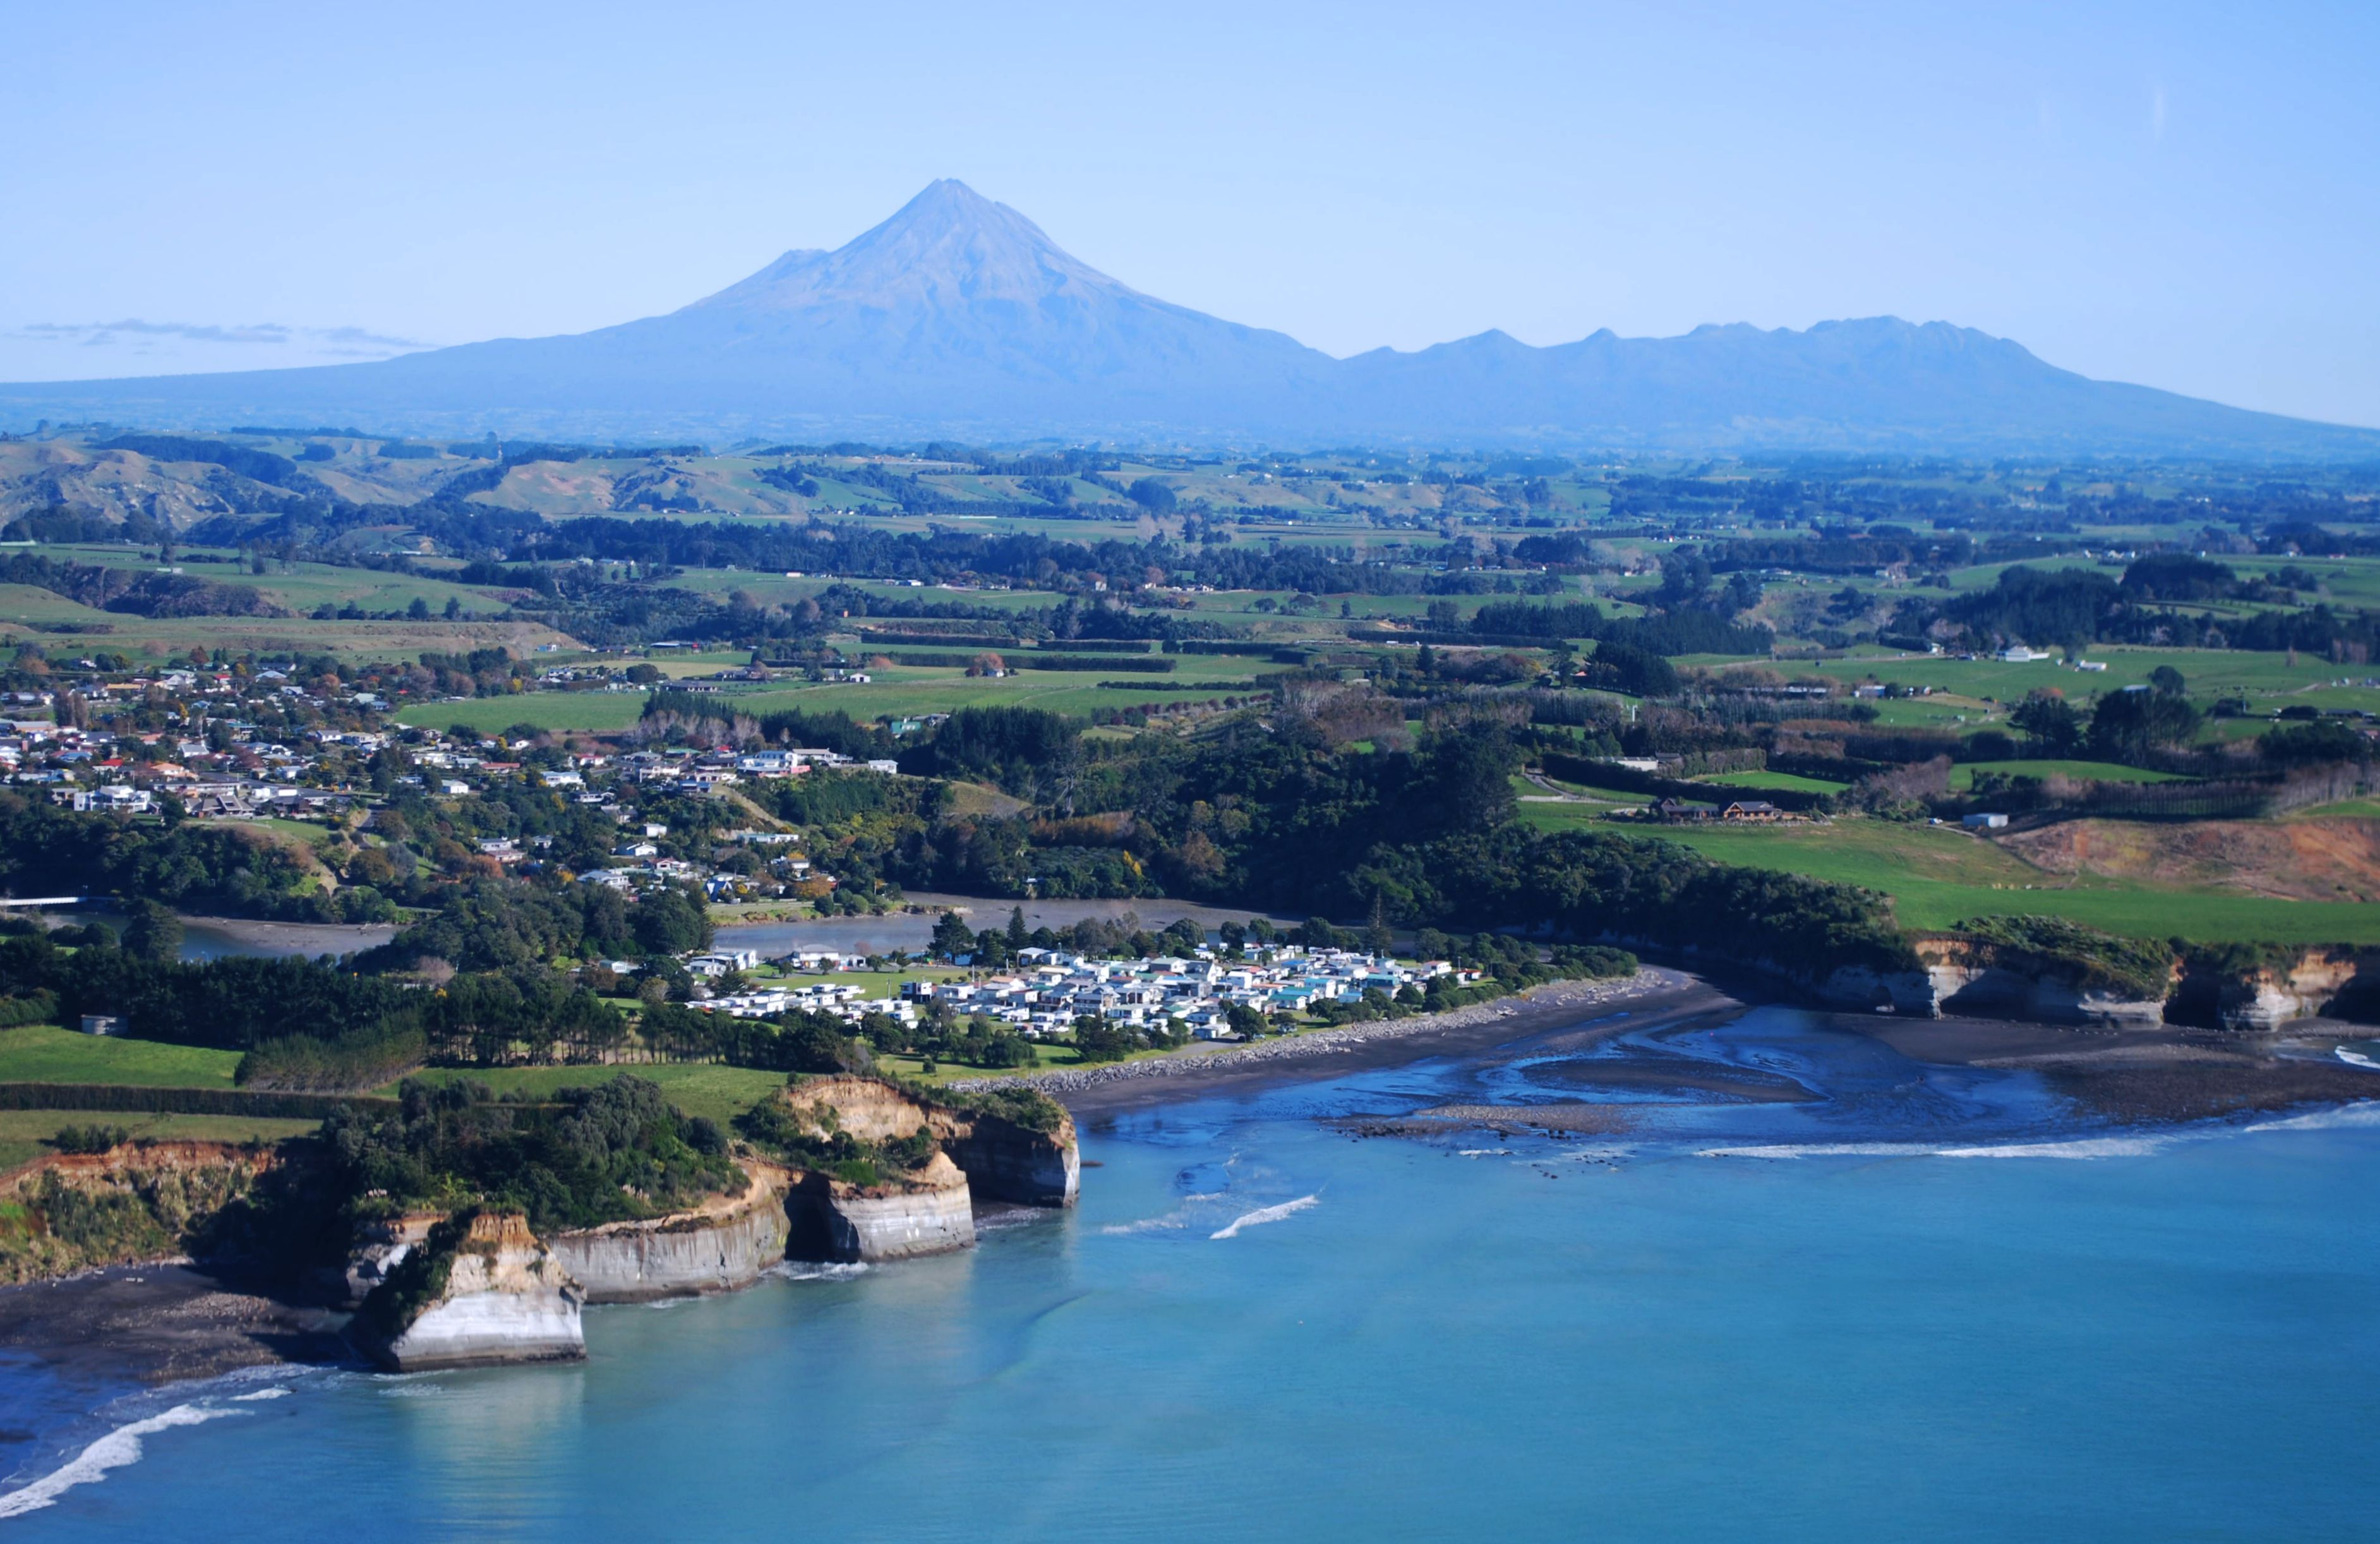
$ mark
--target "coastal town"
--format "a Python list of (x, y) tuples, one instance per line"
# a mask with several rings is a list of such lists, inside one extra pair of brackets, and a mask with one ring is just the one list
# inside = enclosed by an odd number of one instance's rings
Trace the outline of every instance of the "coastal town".
[[(376, 845), (374, 811), (402, 794), (439, 800), (479, 799), (508, 790), (543, 790), (560, 806), (589, 809), (619, 827), (619, 839), (598, 862), (582, 853), (572, 875), (632, 896), (672, 885), (693, 885), (710, 902), (784, 898), (814, 877), (790, 830), (704, 831), (731, 845), (721, 864), (702, 861), (660, 821), (640, 818), (639, 804), (666, 796), (698, 797), (819, 770), (896, 772), (892, 760), (857, 760), (823, 748), (712, 749), (676, 745), (632, 751), (558, 747), (544, 734), (412, 729), (390, 720), (391, 700), (327, 670), (303, 672), (296, 661), (138, 673), (85, 658), (64, 664), (58, 688), (6, 691), (0, 734), (0, 779), (63, 808), (179, 820), (304, 821), (353, 830), (359, 840)], [(471, 840), (469, 857), (530, 873), (552, 866), (552, 837), (499, 829)], [(835, 881), (820, 878), (802, 894), (815, 900)], [(321, 920), (376, 920), (339, 913)]]
[[(1287, 943), (1242, 958), (1237, 945), (1131, 960), (1097, 959), (1056, 949), (1023, 948), (1014, 970), (955, 979), (902, 979), (894, 996), (866, 996), (855, 982), (785, 983), (698, 999), (694, 1007), (740, 1017), (772, 1017), (790, 1009), (827, 1012), (862, 1027), (874, 1014), (912, 1025), (931, 1013), (981, 1016), (1035, 1040), (1066, 1035), (1086, 1016), (1144, 1030), (1155, 1028), (1204, 1040), (1231, 1041), (1295, 1022), (1298, 1016), (1328, 1004), (1422, 1007), (1427, 982), (1444, 978), (1462, 985), (1476, 984), (1484, 973), (1440, 960), (1404, 964), (1380, 954)], [(771, 962), (780, 971), (822, 973), (865, 968), (869, 961), (821, 952), (802, 952)], [(762, 964), (751, 952), (693, 955), (688, 968), (704, 975), (747, 974)], [(953, 963), (967, 967), (972, 958), (961, 954)]]
[[(894, 885), (845, 883), (810, 855), (810, 832), (771, 816), (754, 796), (790, 779), (848, 776), (898, 778), (898, 761), (814, 748), (707, 746), (439, 731), (395, 723), (382, 691), (295, 662), (243, 660), (140, 674), (85, 658), (58, 668), (50, 689), (9, 691), (0, 777), (61, 808), (114, 814), (150, 823), (212, 822), (312, 850), (322, 869), (296, 885), (308, 920), (396, 921), (408, 880), (516, 877), (608, 890), (628, 906), (674, 894), (703, 907), (775, 906), (762, 915), (917, 910)], [(626, 997), (650, 981), (644, 1001), (673, 1001), (703, 1015), (771, 1021), (791, 1013), (823, 1014), (880, 1041), (956, 1021), (1041, 1044), (1071, 1039), (1087, 1019), (1129, 1030), (1137, 1045), (1244, 1040), (1342, 1016), (1418, 1011), (1485, 978), (1447, 959), (1395, 960), (1383, 949), (1227, 924), (1215, 933), (1184, 922), (1161, 933), (1162, 950), (1109, 957), (1093, 937), (1023, 933), (1021, 910), (994, 955), (962, 927), (934, 950), (858, 953), (803, 948), (772, 955), (709, 942), (579, 964), (578, 978)], [(456, 834), (440, 840), (420, 830), (423, 808), (436, 809)]]

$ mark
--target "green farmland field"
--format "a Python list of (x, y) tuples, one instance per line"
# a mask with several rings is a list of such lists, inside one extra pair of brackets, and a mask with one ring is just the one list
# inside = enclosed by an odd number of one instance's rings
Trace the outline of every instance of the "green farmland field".
[(1841, 791), (1849, 784), (1791, 773), (1762, 770), (1715, 774), (1696, 780), (1730, 788), (1779, 790), (1819, 794), (1834, 794)]
[(496, 734), (516, 723), (528, 723), (545, 731), (577, 730), (613, 734), (637, 723), (646, 699), (644, 692), (542, 692), (463, 700), (427, 702), (408, 706), (397, 714), (397, 723), (443, 731), (459, 723), (485, 734)]
[(2290, 901), (2204, 888), (2167, 887), (2097, 877), (2075, 879), (2038, 870), (1989, 841), (1954, 829), (1857, 819), (1763, 827), (1670, 825), (1618, 827), (1577, 805), (1523, 804), (1518, 819), (1544, 830), (1621, 829), (1633, 835), (1673, 841), (1726, 863), (1772, 869), (1880, 890), (1895, 898), (1895, 916), (1904, 926), (1936, 930), (1978, 915), (2050, 914), (2133, 937), (2306, 943), (2380, 942), (2380, 906), (2344, 902)]
[(87, 1035), (59, 1027), (36, 1025), (0, 1029), (0, 1082), (86, 1083), (150, 1087), (230, 1088), (240, 1057), (238, 1052), (173, 1045), (163, 1042)]
[[(1848, 682), (1873, 680), (1912, 687), (1928, 686), (1967, 697), (2013, 702), (2038, 688), (2054, 688), (2080, 703), (2097, 694), (2147, 683), (2153, 671), (2167, 665), (2183, 674), (2190, 697), (2204, 705), (2217, 697), (2240, 693), (2278, 705), (2350, 675), (2357, 679), (2372, 674), (2369, 667), (2340, 666), (2310, 655), (2300, 655), (2294, 667), (2283, 652), (2138, 648), (2094, 645), (2085, 657), (2107, 664), (2104, 672), (2079, 672), (2053, 660), (2012, 663), (1993, 659), (1961, 660), (1923, 655), (1872, 655), (1818, 662), (1794, 668)], [(2380, 709), (2380, 688), (2351, 687), (2352, 701), (2338, 704)]]
[(1975, 773), (1995, 772), (2022, 777), (2046, 778), (2058, 775), (2076, 781), (2146, 784), (2182, 780), (2177, 774), (2108, 762), (2043, 759), (1961, 763), (1950, 772), (1950, 788), (1961, 791), (1972, 787)]
[[(467, 1078), (487, 1084), (501, 1093), (514, 1091), (546, 1097), (565, 1087), (591, 1087), (625, 1073), (660, 1085), (668, 1100), (688, 1114), (705, 1116), (723, 1124), (786, 1084), (786, 1074), (719, 1065), (672, 1064), (649, 1065), (608, 1065), (453, 1070), (432, 1068), (418, 1076), (437, 1083)], [(375, 1091), (394, 1095), (395, 1085)]]

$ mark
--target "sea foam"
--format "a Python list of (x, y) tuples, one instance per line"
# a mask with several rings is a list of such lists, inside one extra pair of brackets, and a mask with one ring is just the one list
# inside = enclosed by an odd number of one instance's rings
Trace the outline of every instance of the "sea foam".
[(763, 1274), (783, 1280), (797, 1282), (820, 1281), (845, 1281), (866, 1273), (870, 1268), (866, 1262), (822, 1262), (789, 1260), (769, 1268)]
[(1707, 1158), (1743, 1158), (1771, 1160), (1796, 1160), (1807, 1157), (1931, 1156), (1937, 1149), (1912, 1143), (1845, 1143), (1775, 1144), (1706, 1149), (1697, 1151), (1694, 1156)]
[(103, 1479), (109, 1471), (136, 1463), (142, 1457), (144, 1437), (176, 1428), (191, 1426), (242, 1412), (198, 1404), (182, 1404), (118, 1428), (95, 1440), (66, 1465), (20, 1489), (0, 1496), (0, 1518), (18, 1516), (51, 1506), (69, 1489)]
[(2380, 1101), (2363, 1100), (2350, 1105), (2259, 1123), (2244, 1128), (2248, 1134), (2293, 1131), (2364, 1128), (2380, 1125)]
[(2166, 1148), (2173, 1138), (2160, 1137), (2110, 1137), (1937, 1149), (1936, 1157), (1973, 1159), (2042, 1159), (2082, 1161), (2146, 1156)]
[(1244, 1228), (1278, 1222), (1319, 1204), (1318, 1195), (1308, 1195), (1290, 1201), (1244, 1213), (1220, 1229), (1208, 1235), (1212, 1240), (1234, 1238)]
[(2148, 1155), (2167, 1145), (2173, 1138), (2121, 1137), (1952, 1147), (1921, 1143), (1864, 1142), (1757, 1145), (1701, 1149), (1697, 1157), (1778, 1160), (1844, 1157), (2098, 1160)]

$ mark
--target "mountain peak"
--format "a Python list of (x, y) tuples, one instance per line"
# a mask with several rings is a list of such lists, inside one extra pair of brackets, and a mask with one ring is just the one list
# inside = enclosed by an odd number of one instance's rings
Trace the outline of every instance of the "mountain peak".
[(1064, 290), (1130, 294), (1129, 289), (1062, 251), (1038, 225), (1012, 208), (984, 197), (958, 179), (945, 178), (932, 182), (888, 218), (835, 250), (796, 249), (737, 284), (697, 303), (697, 307), (775, 311), (845, 303), (887, 310), (996, 301), (1038, 305)]
[(1005, 219), (1019, 221), (1031, 229), (1030, 222), (1008, 207), (984, 197), (957, 178), (937, 178), (876, 228), (881, 229), (905, 225), (937, 224), (947, 225), (993, 225)]

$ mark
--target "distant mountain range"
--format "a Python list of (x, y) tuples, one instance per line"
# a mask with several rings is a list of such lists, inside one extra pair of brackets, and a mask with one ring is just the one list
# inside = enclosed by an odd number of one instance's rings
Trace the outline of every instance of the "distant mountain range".
[(1917, 325), (1890, 317), (1820, 323), (1803, 332), (1713, 324), (1672, 339), (1621, 338), (1605, 330), (1575, 343), (1533, 348), (1498, 331), (1411, 353), (1381, 349), (1339, 360), (1280, 334), (1237, 324), (1145, 296), (1076, 261), (1017, 212), (945, 179), (839, 250), (794, 250), (738, 284), (674, 312), (581, 334), (483, 342), (368, 363), (277, 371), (0, 386), (0, 424), (22, 431), (42, 418), (176, 428), (353, 423), (376, 432), (623, 439), (1104, 440), (1145, 444), (1525, 445), (1561, 450), (2103, 454), (2306, 458), (2380, 456), (2380, 432), (2256, 413), (2135, 385), (2095, 381), (2045, 363), (2018, 344), (1939, 322)]

